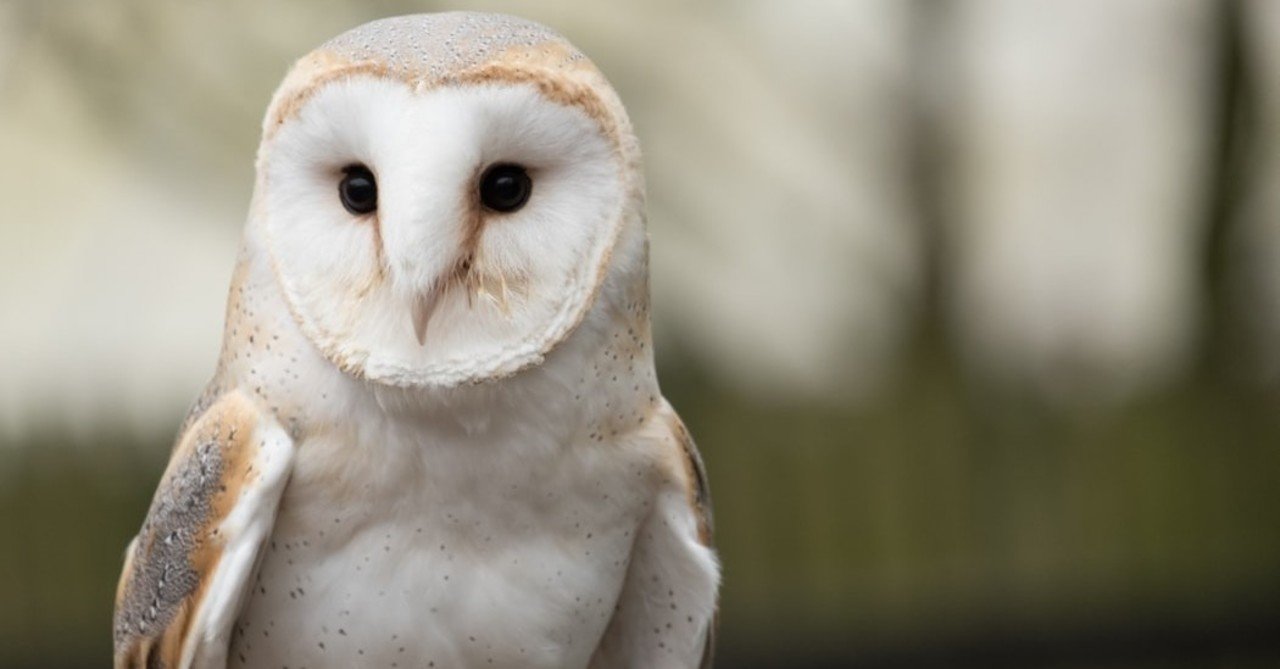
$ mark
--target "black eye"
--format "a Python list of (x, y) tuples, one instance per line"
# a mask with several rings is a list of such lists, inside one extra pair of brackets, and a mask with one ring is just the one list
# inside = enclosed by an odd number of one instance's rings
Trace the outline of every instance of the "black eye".
[(343, 177), (339, 184), (339, 193), (342, 204), (352, 214), (361, 215), (373, 212), (377, 207), (377, 185), (373, 174), (367, 167), (361, 164), (354, 164), (343, 168)]
[(495, 164), (487, 169), (480, 178), (479, 193), (482, 204), (491, 210), (506, 213), (520, 209), (529, 199), (532, 188), (531, 178), (523, 167), (513, 164)]

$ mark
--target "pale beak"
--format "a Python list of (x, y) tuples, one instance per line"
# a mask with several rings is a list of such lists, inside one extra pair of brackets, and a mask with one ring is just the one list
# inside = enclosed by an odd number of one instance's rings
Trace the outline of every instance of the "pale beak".
[(414, 300), (411, 311), (411, 316), (415, 334), (420, 345), (425, 345), (427, 326), (446, 288), (446, 282), (437, 280), (432, 287)]

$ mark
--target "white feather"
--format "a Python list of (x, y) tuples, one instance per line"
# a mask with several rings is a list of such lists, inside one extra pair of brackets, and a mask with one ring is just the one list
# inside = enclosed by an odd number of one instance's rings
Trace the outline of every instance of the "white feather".
[(191, 619), (190, 630), (184, 644), (180, 667), (224, 667), (233, 625), (247, 598), (252, 572), (273, 529), (280, 497), (286, 486), (293, 461), (293, 442), (281, 428), (273, 423), (263, 423), (256, 428), (253, 437), (258, 446), (250, 468), (252, 472), (234, 506), (219, 526), (219, 535), (225, 543), (219, 560), (212, 574), (207, 575), (206, 593)]

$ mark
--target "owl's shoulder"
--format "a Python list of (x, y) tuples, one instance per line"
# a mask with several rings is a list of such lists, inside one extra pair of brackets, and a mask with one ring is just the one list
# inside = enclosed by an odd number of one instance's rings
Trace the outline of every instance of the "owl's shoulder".
[(679, 488), (696, 517), (698, 524), (698, 540), (705, 546), (712, 546), (713, 522), (711, 493), (702, 456), (684, 422), (665, 398), (660, 398), (653, 414), (641, 434), (650, 446), (651, 450), (667, 480)]

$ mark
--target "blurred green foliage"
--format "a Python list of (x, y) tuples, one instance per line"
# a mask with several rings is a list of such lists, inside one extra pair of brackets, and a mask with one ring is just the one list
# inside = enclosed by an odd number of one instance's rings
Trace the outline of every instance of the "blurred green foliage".
[[(1062, 416), (1025, 398), (977, 395), (945, 357), (927, 355), (893, 391), (869, 407), (763, 405), (716, 385), (675, 353), (664, 360), (664, 389), (688, 421), (704, 452), (716, 502), (717, 538), (725, 567), (720, 657), (729, 666), (1124, 666), (1275, 666), (1280, 596), (1280, 507), (1278, 421), (1267, 402), (1203, 380), (1117, 411)], [(0, 528), (6, 548), (0, 554), (0, 667), (101, 666), (109, 653), (109, 612), (122, 549), (139, 524), (166, 456), (163, 440), (117, 434), (92, 444), (51, 438), (19, 448), (0, 448)]]

